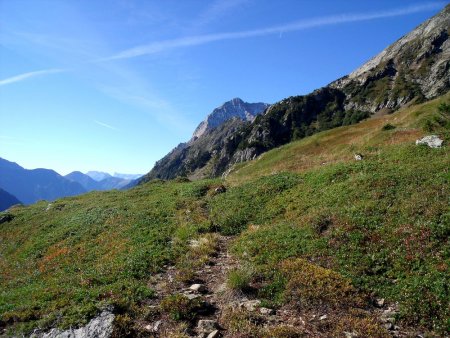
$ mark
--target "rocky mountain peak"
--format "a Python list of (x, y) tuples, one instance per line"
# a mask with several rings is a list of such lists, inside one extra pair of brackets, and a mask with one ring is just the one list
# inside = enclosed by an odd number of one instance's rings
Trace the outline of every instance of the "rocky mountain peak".
[(255, 117), (265, 111), (269, 104), (263, 103), (248, 103), (239, 98), (233, 98), (233, 99), (224, 103), (219, 107), (215, 108), (199, 125), (195, 130), (193, 134), (193, 140), (203, 135), (206, 131), (217, 127), (229, 120), (233, 118), (237, 118), (244, 121), (253, 121)]

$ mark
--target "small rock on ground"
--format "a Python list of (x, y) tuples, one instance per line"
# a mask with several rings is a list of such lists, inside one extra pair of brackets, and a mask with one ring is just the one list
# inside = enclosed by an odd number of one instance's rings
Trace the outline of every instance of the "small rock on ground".
[(261, 314), (266, 315), (272, 315), (276, 312), (272, 309), (266, 308), (265, 307), (261, 307), (259, 310)]
[(206, 289), (204, 285), (202, 284), (193, 284), (190, 286), (190, 290), (197, 292), (198, 292), (202, 293), (206, 291)]
[(443, 140), (441, 139), (436, 135), (430, 135), (422, 138), (423, 139), (416, 140), (416, 145), (426, 145), (431, 148), (439, 148), (442, 146)]
[(246, 310), (251, 312), (255, 311), (257, 307), (261, 304), (261, 301), (259, 300), (247, 300), (249, 301), (245, 301), (241, 303), (240, 302), (240, 307), (242, 307), (246, 309)]
[(204, 319), (206, 320), (199, 320), (197, 327), (198, 331), (204, 333), (211, 333), (216, 330), (216, 329), (218, 325), (216, 321), (214, 320), (208, 320)]
[(215, 338), (219, 337), (219, 332), (218, 330), (214, 330), (214, 331), (210, 333), (207, 337), (208, 338)]

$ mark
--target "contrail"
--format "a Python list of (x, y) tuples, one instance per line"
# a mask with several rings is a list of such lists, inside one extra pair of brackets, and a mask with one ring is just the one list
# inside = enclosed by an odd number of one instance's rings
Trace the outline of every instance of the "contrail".
[(228, 32), (213, 34), (191, 36), (174, 39), (159, 41), (125, 50), (109, 57), (104, 58), (96, 61), (103, 61), (132, 58), (162, 52), (171, 49), (201, 45), (219, 41), (250, 38), (275, 34), (279, 34), (282, 32), (288, 32), (299, 31), (319, 27), (355, 22), (367, 21), (385, 18), (403, 16), (415, 13), (439, 9), (443, 6), (443, 2), (433, 2), (424, 4), (386, 11), (367, 13), (343, 14), (302, 20), (294, 22), (288, 24), (238, 32)]
[(22, 81), (30, 78), (44, 75), (49, 74), (58, 73), (68, 71), (64, 69), (44, 69), (46, 70), (35, 71), (21, 74), (8, 78), (1, 80), (0, 81), (0, 86), (2, 86), (13, 83)]

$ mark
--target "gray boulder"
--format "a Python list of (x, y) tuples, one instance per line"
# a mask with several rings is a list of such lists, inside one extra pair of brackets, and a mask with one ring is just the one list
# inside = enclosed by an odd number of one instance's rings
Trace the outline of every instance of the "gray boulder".
[(113, 330), (113, 322), (115, 317), (112, 313), (108, 311), (103, 311), (99, 316), (94, 318), (86, 325), (77, 329), (71, 329), (63, 331), (55, 328), (45, 333), (33, 333), (29, 338), (107, 338), (111, 337)]
[(443, 140), (441, 139), (436, 135), (428, 135), (430, 136), (426, 136), (418, 140), (416, 140), (416, 145), (426, 145), (431, 148), (439, 148), (442, 146)]

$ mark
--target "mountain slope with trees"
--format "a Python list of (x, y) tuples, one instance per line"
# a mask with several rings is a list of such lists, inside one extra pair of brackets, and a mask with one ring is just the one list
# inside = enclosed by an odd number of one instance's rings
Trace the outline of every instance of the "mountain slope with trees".
[[(180, 145), (164, 158), (156, 163), (153, 169), (139, 181), (143, 182), (157, 178), (174, 178), (178, 176), (186, 176), (191, 178), (208, 177), (216, 177), (230, 169), (234, 164), (253, 159), (270, 149), (324, 130), (358, 122), (372, 115), (389, 113), (414, 101), (418, 103), (446, 93), (450, 87), (450, 42), (449, 38), (450, 4), (443, 11), (425, 22), (390, 46), (351, 74), (333, 82), (327, 86), (307, 95), (289, 97), (272, 105), (252, 122), (242, 122), (239, 128), (235, 125), (224, 133), (225, 125), (212, 129), (208, 134), (210, 143), (200, 138)], [(220, 137), (214, 133), (227, 135), (217, 142)]]

